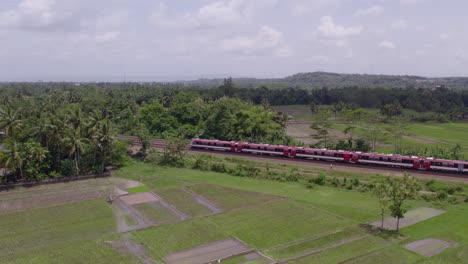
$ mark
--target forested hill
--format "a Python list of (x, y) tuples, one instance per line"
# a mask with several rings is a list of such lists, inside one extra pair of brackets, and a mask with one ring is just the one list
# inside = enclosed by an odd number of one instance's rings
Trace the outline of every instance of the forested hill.
[[(417, 76), (383, 75), (357, 74), (347, 74), (320, 72), (314, 72), (310, 73), (300, 73), (283, 78), (273, 79), (237, 78), (232, 78), (235, 83), (244, 87), (252, 87), (252, 88), (264, 86), (271, 88), (277, 87), (278, 88), (297, 86), (304, 88), (320, 88), (324, 87), (333, 88), (358, 87), (365, 88), (435, 88), (439, 86), (444, 86), (451, 89), (468, 90), (468, 77), (454, 77), (432, 78)], [(188, 84), (209, 87), (219, 86), (223, 83), (223, 79), (199, 79), (199, 80), (185, 82)]]

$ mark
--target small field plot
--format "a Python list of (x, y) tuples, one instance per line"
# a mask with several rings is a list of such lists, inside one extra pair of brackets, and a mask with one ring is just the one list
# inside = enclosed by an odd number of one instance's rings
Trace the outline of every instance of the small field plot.
[[(400, 225), (399, 223), (400, 228), (407, 227), (440, 215), (446, 212), (446, 211), (436, 209), (432, 208), (423, 207), (421, 208), (414, 209), (407, 212), (404, 218), (400, 219)], [(397, 222), (396, 218), (390, 217), (384, 218), (384, 228), (388, 230), (396, 230), (396, 226)], [(381, 221), (377, 221), (370, 224), (376, 227), (381, 227)]]
[(160, 261), (167, 255), (184, 250), (187, 250), (207, 243), (230, 238), (230, 237), (222, 232), (214, 225), (207, 222), (200, 218), (195, 218), (187, 221), (158, 226), (132, 232), (132, 240), (144, 246), (151, 257)]
[(415, 263), (422, 259), (422, 258), (397, 245), (389, 247), (357, 257), (348, 260), (343, 262), (347, 264), (374, 264), (378, 263), (393, 264), (408, 264)]
[(237, 189), (229, 188), (211, 184), (198, 184), (187, 187), (188, 189), (205, 198), (219, 208), (223, 210), (230, 210), (247, 206), (251, 206), (253, 205), (281, 199), (281, 197), (254, 192)]
[(172, 188), (168, 189), (159, 190), (158, 193), (164, 200), (173, 206), (179, 211), (183, 213), (189, 217), (193, 217), (207, 215), (214, 213), (219, 213), (221, 210), (212, 205), (207, 201), (197, 195), (191, 194), (189, 190), (182, 189), (178, 188)]
[(145, 192), (143, 193), (138, 193), (120, 196), (115, 202), (115, 207), (119, 232), (125, 232), (138, 229), (145, 228), (149, 226), (162, 224), (179, 220), (185, 220), (186, 216), (178, 211), (172, 206), (168, 204), (158, 196), (150, 192)]
[(107, 178), (100, 178), (98, 179), (94, 179), (61, 183), (37, 186), (29, 188), (19, 188), (0, 192), (0, 215), (2, 214), (21, 211), (36, 208), (40, 208), (75, 202), (100, 198), (104, 197), (112, 192), (112, 186)]
[(324, 232), (314, 236), (307, 238), (295, 241), (276, 247), (264, 252), (278, 259), (285, 259), (313, 252), (318, 252), (329, 247), (332, 247), (339, 244), (347, 241), (351, 241), (357, 239), (362, 238), (371, 232), (362, 227), (353, 224), (351, 226), (340, 229)]
[(104, 200), (91, 200), (52, 207), (28, 210), (24, 212), (5, 214), (0, 217), (0, 259), (2, 263), (81, 263), (107, 263), (130, 262), (132, 258), (121, 255), (99, 239), (115, 231), (115, 221), (111, 207)]
[(294, 261), (292, 260), (287, 263), (304, 264), (311, 264), (316, 263), (320, 264), (325, 263), (342, 263), (348, 260), (351, 260), (359, 257), (385, 248), (391, 246), (391, 243), (381, 238), (374, 236), (370, 236), (365, 238), (348, 243), (335, 247), (331, 247), (329, 248), (306, 257), (300, 258)]
[(225, 214), (213, 216), (205, 219), (221, 227), (227, 232), (256, 248), (263, 250), (318, 235), (325, 232), (331, 232), (339, 230), (352, 224), (352, 222), (324, 212), (320, 210), (301, 203), (288, 200), (284, 200), (241, 209), (229, 212)]
[(425, 239), (423, 240), (415, 241), (406, 245), (406, 248), (423, 256), (432, 256), (437, 254), (448, 248), (456, 246), (457, 244), (452, 242), (438, 239)]
[(170, 264), (202, 264), (210, 262), (214, 262), (234, 256), (248, 253), (253, 252), (253, 249), (239, 241), (234, 239), (227, 239), (213, 242), (182, 251), (170, 254), (164, 257), (165, 263)]

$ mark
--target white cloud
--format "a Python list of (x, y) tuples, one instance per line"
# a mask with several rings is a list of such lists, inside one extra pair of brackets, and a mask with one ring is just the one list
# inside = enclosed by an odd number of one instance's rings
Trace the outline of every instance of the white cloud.
[(309, 14), (313, 12), (321, 11), (324, 9), (339, 6), (345, 0), (288, 0), (287, 2), (288, 6), (290, 9), (293, 16), (303, 16)]
[(406, 20), (401, 19), (396, 21), (391, 24), (391, 28), (395, 30), (402, 30), (407, 28), (407, 24)]
[(425, 0), (400, 0), (400, 4), (406, 6), (410, 5), (419, 4), (425, 2)]
[(318, 64), (332, 64), (336, 62), (337, 61), (333, 58), (326, 55), (320, 54), (318, 55), (314, 55), (307, 58), (307, 61)]
[(198, 10), (180, 15), (168, 15), (168, 10), (166, 6), (163, 2), (159, 2), (150, 18), (154, 22), (156, 26), (164, 28), (211, 29), (216, 28), (220, 28), (231, 25), (241, 25), (250, 22), (256, 13), (266, 8), (272, 7), (276, 5), (278, 0), (261, 0), (257, 1), (239, 0), (224, 0), (210, 3), (199, 8)]
[(464, 62), (468, 62), (468, 52), (465, 50), (458, 50), (455, 54), (455, 58), (460, 61)]
[(119, 37), (120, 33), (119, 31), (107, 31), (109, 32), (105, 32), (96, 34), (94, 38), (96, 42), (101, 43), (113, 41), (117, 39)]
[(320, 18), (320, 23), (318, 27), (318, 31), (321, 36), (329, 38), (343, 38), (352, 36), (357, 35), (361, 33), (363, 29), (362, 26), (349, 27), (345, 27), (340, 25), (335, 24), (332, 17), (330, 16), (324, 16)]
[(239, 53), (245, 55), (261, 56), (262, 55), (269, 55), (273, 54), (281, 57), (285, 57), (290, 56), (292, 52), (290, 48), (284, 45), (283, 40), (283, 33), (272, 28), (268, 26), (263, 26), (255, 36), (246, 37), (242, 36), (226, 39), (222, 43), (222, 49), (223, 51)]
[(393, 42), (389, 41), (384, 41), (380, 42), (378, 46), (379, 48), (388, 49), (393, 49), (395, 48), (395, 44)]
[(358, 9), (355, 13), (354, 15), (357, 16), (361, 17), (366, 16), (376, 16), (381, 14), (384, 12), (384, 8), (383, 7), (378, 5), (375, 5), (368, 8), (362, 9)]

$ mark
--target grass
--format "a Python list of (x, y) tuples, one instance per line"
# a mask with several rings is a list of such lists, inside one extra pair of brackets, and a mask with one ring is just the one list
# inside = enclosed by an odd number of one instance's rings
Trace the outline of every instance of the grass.
[(161, 223), (172, 222), (178, 220), (178, 217), (171, 211), (163, 206), (159, 203), (145, 203), (141, 204), (133, 205), (134, 208), (141, 212), (144, 216), (157, 223)]
[(230, 210), (243, 207), (249, 205), (249, 206), (273, 200), (279, 199), (281, 197), (277, 197), (249, 191), (245, 191), (238, 189), (229, 188), (211, 184), (198, 184), (188, 187), (193, 191), (198, 194), (206, 198), (220, 208), (224, 210)]
[(54, 207), (35, 209), (22, 212), (2, 215), (0, 219), (0, 256), (2, 263), (113, 263), (119, 262), (126, 263), (132, 263), (132, 258), (120, 254), (105, 243), (100, 241), (100, 237), (108, 235), (115, 231), (115, 222), (111, 208), (104, 200), (93, 200), (77, 203), (71, 203)]
[[(381, 235), (372, 235), (362, 238), (368, 230), (360, 228), (360, 224), (380, 220), (377, 200), (371, 194), (323, 186), (316, 186), (309, 190), (300, 182), (281, 182), (231, 176), (227, 174), (176, 168), (168, 168), (142, 163), (135, 163), (114, 173), (120, 177), (141, 181), (151, 190), (155, 190), (166, 201), (181, 211), (192, 216), (200, 216), (209, 210), (195, 201), (183, 188), (192, 190), (223, 209), (225, 213), (161, 225), (129, 233), (132, 240), (143, 245), (150, 257), (161, 262), (165, 255), (215, 241), (234, 237), (261, 251), (278, 259), (288, 258), (315, 250), (325, 249), (315, 254), (301, 259), (296, 263), (339, 263), (468, 263), (468, 228), (466, 221), (468, 214), (468, 204), (451, 205), (443, 202), (438, 204), (448, 213), (402, 229), (402, 237), (397, 239)], [(136, 263), (134, 257), (113, 249), (108, 242), (122, 238), (116, 232), (116, 222), (111, 207), (103, 199), (73, 203), (52, 207), (28, 210), (24, 212), (1, 214), (0, 221), (0, 258), (2, 263)], [(458, 243), (457, 247), (448, 249), (433, 257), (426, 258), (406, 250), (404, 244), (427, 238), (444, 239)], [(137, 206), (138, 210), (159, 222), (176, 217), (165, 208), (155, 208), (147, 204)], [(408, 204), (408, 209), (432, 205), (423, 201), (415, 201)], [(13, 200), (13, 193), (0, 193), (0, 198), (6, 197)], [(334, 175), (338, 177), (349, 174), (336, 171)], [(262, 263), (260, 259), (248, 263)], [(350, 243), (351, 238), (361, 238)], [(339, 241), (348, 242), (340, 246)], [(278, 164), (271, 167), (282, 168)], [(230, 263), (239, 263), (234, 259)], [(22, 196), (28, 197), (25, 191)]]
[(139, 231), (132, 232), (132, 239), (141, 244), (146, 248), (150, 256), (158, 260), (162, 260), (165, 255), (187, 249), (207, 243), (228, 238), (230, 237), (224, 233), (215, 226), (200, 218), (196, 218), (179, 223), (175, 223), (151, 228)]
[[(290, 263), (302, 264), (323, 263), (340, 263), (347, 260), (358, 257), (362, 255), (368, 254), (377, 250), (385, 249), (387, 247), (392, 246), (389, 242), (381, 238), (374, 236), (370, 236), (338, 247), (329, 249)], [(404, 260), (403, 258), (399, 259), (403, 262)]]
[(158, 195), (159, 195), (167, 202), (177, 208), (177, 210), (189, 216), (193, 217), (205, 215), (210, 214), (211, 210), (203, 205), (197, 202), (193, 196), (187, 192), (181, 189), (177, 188), (171, 188), (169, 189), (165, 189), (158, 191)]
[(351, 224), (351, 221), (327, 213), (302, 203), (284, 200), (262, 205), (254, 206), (207, 218), (207, 220), (250, 245), (258, 249), (265, 249), (319, 234), (326, 230), (334, 230), (342, 228)]
[(395, 245), (390, 247), (384, 248), (368, 254), (354, 258), (343, 263), (352, 264), (373, 264), (377, 263), (396, 264), (408, 264), (417, 262), (423, 259), (422, 257), (407, 250), (397, 245)]
[(332, 232), (328, 232), (324, 234), (320, 234), (316, 236), (306, 239), (300, 241), (296, 243), (292, 243), (286, 246), (273, 249), (268, 251), (268, 254), (278, 259), (282, 259), (291, 257), (309, 252), (326, 248), (332, 246), (341, 241), (362, 236), (366, 234), (366, 230), (362, 228), (357, 225), (353, 225), (341, 229), (337, 228), (336, 230), (330, 229), (328, 230), (333, 230)]
[(127, 189), (127, 192), (132, 193), (136, 193), (147, 192), (151, 190), (149, 187), (142, 185), (144, 186), (140, 186)]

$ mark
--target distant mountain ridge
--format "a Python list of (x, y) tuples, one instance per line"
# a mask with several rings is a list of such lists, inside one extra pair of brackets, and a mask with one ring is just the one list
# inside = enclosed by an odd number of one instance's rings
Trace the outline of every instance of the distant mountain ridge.
[[(362, 74), (347, 74), (324, 72), (311, 72), (307, 73), (299, 73), (283, 78), (260, 79), (254, 78), (233, 78), (234, 83), (240, 86), (256, 88), (263, 86), (274, 88), (287, 87), (293, 87), (298, 86), (304, 88), (320, 88), (324, 87), (333, 88), (357, 87), (378, 88), (435, 88), (441, 86), (453, 89), (459, 89), (468, 90), (468, 77), (442, 77), (434, 78), (417, 76), (403, 75), (384, 75)], [(201, 79), (192, 81), (184, 81), (185, 84), (204, 86), (205, 87), (218, 86), (223, 83), (223, 79)]]

